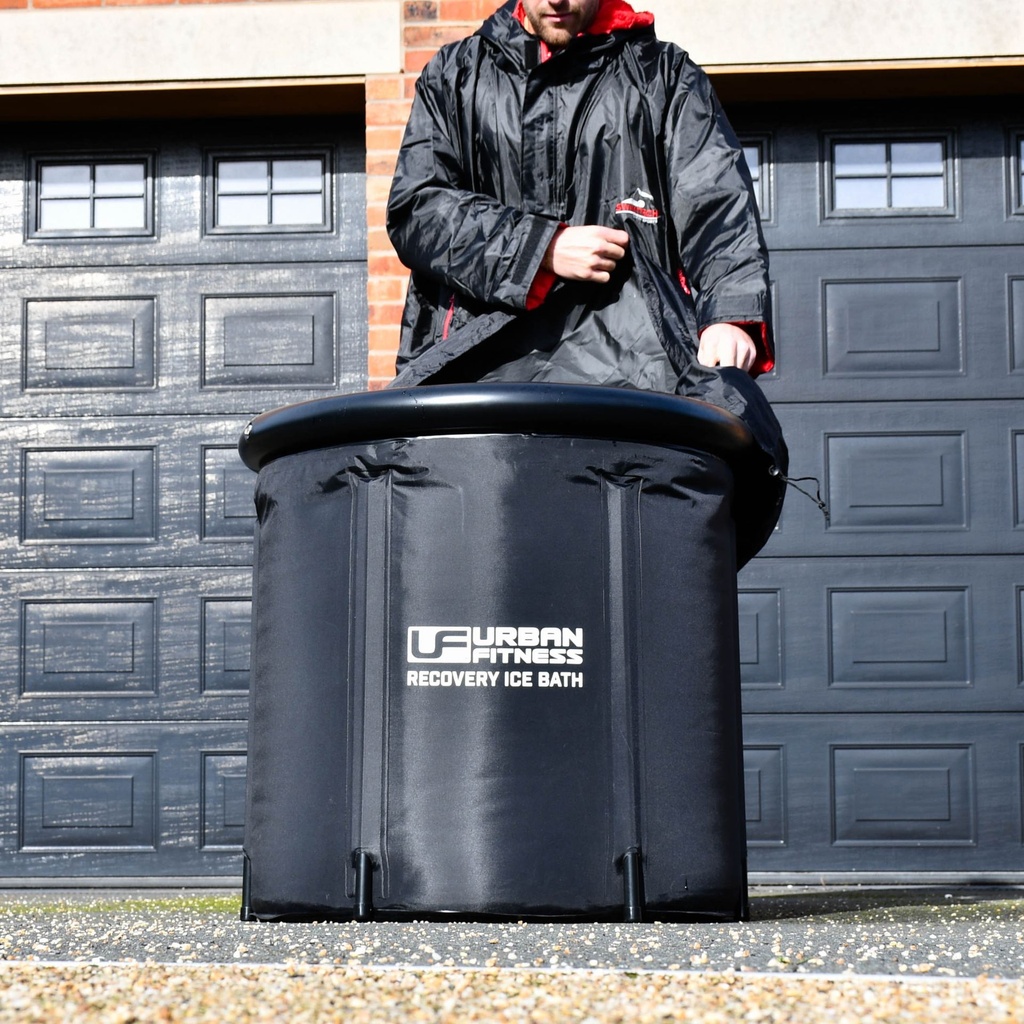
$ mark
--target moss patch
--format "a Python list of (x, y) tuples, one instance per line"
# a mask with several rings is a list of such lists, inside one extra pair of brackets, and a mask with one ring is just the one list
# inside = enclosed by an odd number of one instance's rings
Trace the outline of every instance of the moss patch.
[(78, 896), (71, 898), (41, 894), (24, 895), (19, 893), (0, 897), (0, 915), (41, 914), (65, 913), (70, 914), (114, 913), (133, 914), (191, 913), (204, 916), (227, 914), (237, 917), (241, 903), (241, 894), (202, 894), (190, 893), (179, 896), (149, 898), (137, 896), (121, 899), (99, 894), (94, 898)]

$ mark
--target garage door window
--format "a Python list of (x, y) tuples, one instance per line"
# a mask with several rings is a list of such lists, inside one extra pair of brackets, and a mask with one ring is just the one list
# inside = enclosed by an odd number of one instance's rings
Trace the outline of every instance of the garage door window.
[(330, 217), (328, 158), (326, 153), (272, 156), (215, 155), (211, 157), (210, 198), (207, 228), (211, 233), (302, 232), (331, 230)]
[(830, 145), (830, 215), (845, 215), (891, 216), (953, 213), (948, 138), (906, 138), (832, 139)]
[(769, 143), (767, 138), (755, 138), (745, 137), (741, 141), (743, 151), (752, 179), (755, 198), (763, 221), (770, 221), (772, 216), (770, 182)]
[(1014, 197), (1015, 213), (1024, 215), (1024, 133), (1015, 138), (1015, 171), (1014, 176), (1016, 193)]
[(77, 237), (151, 235), (153, 222), (151, 161), (145, 157), (114, 160), (77, 161), (38, 159), (33, 161), (30, 180), (32, 192), (30, 237)]

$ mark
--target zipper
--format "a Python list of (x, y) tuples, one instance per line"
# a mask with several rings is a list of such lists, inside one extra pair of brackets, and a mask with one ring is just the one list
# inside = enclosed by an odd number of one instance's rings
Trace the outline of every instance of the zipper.
[(442, 331), (442, 341), (447, 339), (453, 318), (456, 306), (456, 300), (455, 293), (453, 292), (449, 303), (443, 324)]

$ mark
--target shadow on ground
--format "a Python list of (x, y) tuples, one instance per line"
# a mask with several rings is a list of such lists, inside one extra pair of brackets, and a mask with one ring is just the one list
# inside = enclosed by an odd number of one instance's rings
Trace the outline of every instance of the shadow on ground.
[(974, 885), (953, 887), (867, 887), (796, 889), (792, 892), (769, 889), (762, 891), (754, 889), (751, 894), (751, 922), (762, 922), (813, 918), (833, 920), (855, 919), (862, 924), (872, 921), (908, 921), (947, 920), (952, 917), (961, 920), (974, 916), (983, 916), (990, 919), (1004, 916), (1024, 920), (1024, 887)]

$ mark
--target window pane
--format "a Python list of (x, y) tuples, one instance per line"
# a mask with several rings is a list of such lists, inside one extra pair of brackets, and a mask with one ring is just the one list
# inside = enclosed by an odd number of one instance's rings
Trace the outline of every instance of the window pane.
[(835, 180), (835, 208), (840, 209), (885, 209), (888, 205), (886, 182), (884, 178), (852, 178)]
[(272, 223), (276, 225), (322, 225), (324, 221), (323, 212), (323, 204), (320, 195), (274, 195), (272, 203), (273, 214)]
[(143, 196), (145, 191), (145, 164), (123, 164), (97, 165), (95, 171), (95, 194), (99, 196)]
[(78, 230), (91, 228), (91, 204), (89, 199), (42, 200), (40, 204), (39, 231), (61, 230)]
[(944, 181), (941, 177), (897, 177), (892, 179), (892, 207), (897, 208), (944, 208), (946, 204)]
[(834, 148), (834, 156), (835, 172), (837, 176), (883, 176), (887, 174), (886, 147), (884, 143), (837, 143)]
[(268, 207), (266, 195), (257, 196), (221, 196), (218, 201), (217, 216), (217, 225), (222, 226), (259, 226), (268, 224)]
[(218, 193), (266, 193), (268, 189), (268, 166), (266, 161), (220, 161), (217, 166)]
[(145, 203), (143, 198), (100, 198), (95, 201), (95, 220), (94, 227), (98, 229), (145, 228)]
[(1024, 139), (1021, 139), (1019, 143), (1018, 163), (1019, 175), (1018, 187), (1019, 185), (1018, 206), (1024, 206)]
[(756, 146), (743, 146), (743, 153), (752, 177), (756, 182), (760, 177), (760, 149)]
[(321, 160), (273, 160), (272, 186), (274, 191), (295, 192), (321, 192), (323, 187), (323, 166)]
[(51, 165), (40, 167), (40, 196), (45, 198), (62, 197), (86, 197), (90, 196), (91, 176), (91, 165)]
[(909, 142), (907, 143), (893, 143), (891, 149), (892, 170), (894, 174), (927, 175), (942, 175), (944, 171), (944, 157), (942, 142)]

